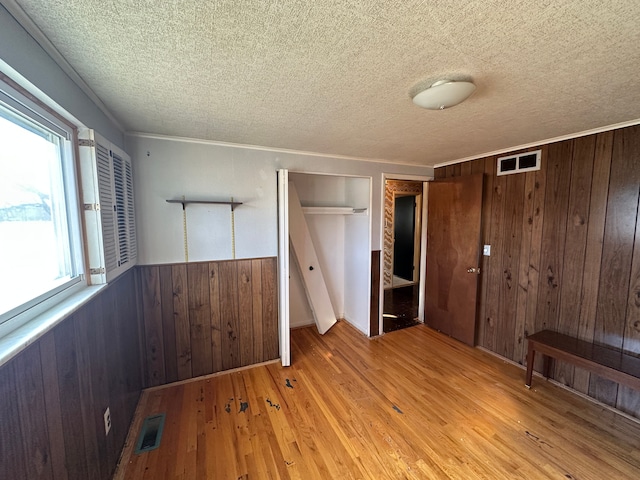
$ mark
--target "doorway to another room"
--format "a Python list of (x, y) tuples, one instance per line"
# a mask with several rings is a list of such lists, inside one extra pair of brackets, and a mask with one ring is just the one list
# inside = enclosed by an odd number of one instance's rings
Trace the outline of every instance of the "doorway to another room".
[(399, 180), (387, 179), (385, 183), (384, 240), (384, 267), (383, 332), (386, 333), (418, 324), (420, 320), (419, 310), (422, 236), (423, 227), (423, 200), (424, 190), (422, 181)]

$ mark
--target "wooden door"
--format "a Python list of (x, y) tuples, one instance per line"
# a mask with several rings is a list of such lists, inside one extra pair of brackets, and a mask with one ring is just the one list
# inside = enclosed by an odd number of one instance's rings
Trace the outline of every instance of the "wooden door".
[(469, 175), (430, 182), (428, 193), (427, 264), (425, 319), (427, 325), (472, 346), (475, 344), (476, 319), (476, 305), (479, 267), (482, 190), (483, 174)]
[(394, 211), (394, 249), (393, 274), (401, 278), (412, 281), (414, 276), (413, 272), (414, 268), (415, 219), (415, 196), (398, 196), (395, 198)]

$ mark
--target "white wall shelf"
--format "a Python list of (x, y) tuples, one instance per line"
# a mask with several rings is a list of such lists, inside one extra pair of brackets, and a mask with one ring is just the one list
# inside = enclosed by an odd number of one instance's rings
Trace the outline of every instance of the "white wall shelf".
[(306, 207), (302, 207), (303, 213), (309, 215), (313, 214), (336, 215), (350, 215), (357, 214), (366, 215), (368, 209), (364, 208), (342, 207), (316, 207), (308, 206)]

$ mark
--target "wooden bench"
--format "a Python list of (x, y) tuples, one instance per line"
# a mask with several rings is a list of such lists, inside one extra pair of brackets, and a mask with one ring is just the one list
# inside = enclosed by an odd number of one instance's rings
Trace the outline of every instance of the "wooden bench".
[(640, 391), (640, 358), (617, 349), (581, 340), (559, 333), (548, 330), (543, 330), (527, 337), (528, 343), (526, 382), (526, 387), (531, 388), (534, 361), (536, 352), (543, 354), (543, 375), (549, 379), (551, 358), (567, 362), (588, 370), (602, 377)]

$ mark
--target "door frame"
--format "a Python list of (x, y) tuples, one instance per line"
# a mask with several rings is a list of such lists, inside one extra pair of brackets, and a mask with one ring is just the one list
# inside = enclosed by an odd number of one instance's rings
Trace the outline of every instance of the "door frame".
[(282, 366), (290, 366), (291, 362), (290, 345), (290, 293), (289, 280), (290, 258), (289, 231), (288, 198), (289, 193), (288, 188), (289, 174), (289, 170), (285, 169), (277, 169), (278, 227), (278, 291), (279, 311), (278, 317), (279, 349)]
[[(380, 278), (384, 280), (384, 246), (385, 204), (386, 180), (396, 180), (419, 181), (423, 182), (421, 231), (420, 234), (421, 239), (420, 246), (419, 293), (418, 319), (424, 323), (424, 314), (426, 275), (426, 245), (427, 223), (427, 201), (428, 183), (434, 179), (434, 176), (391, 173), (382, 173), (381, 191), (380, 220), (380, 226), (379, 239), (381, 248), (380, 263), (379, 268)], [(384, 292), (384, 281), (381, 279), (379, 289), (379, 306), (378, 331), (381, 336), (383, 332)]]

